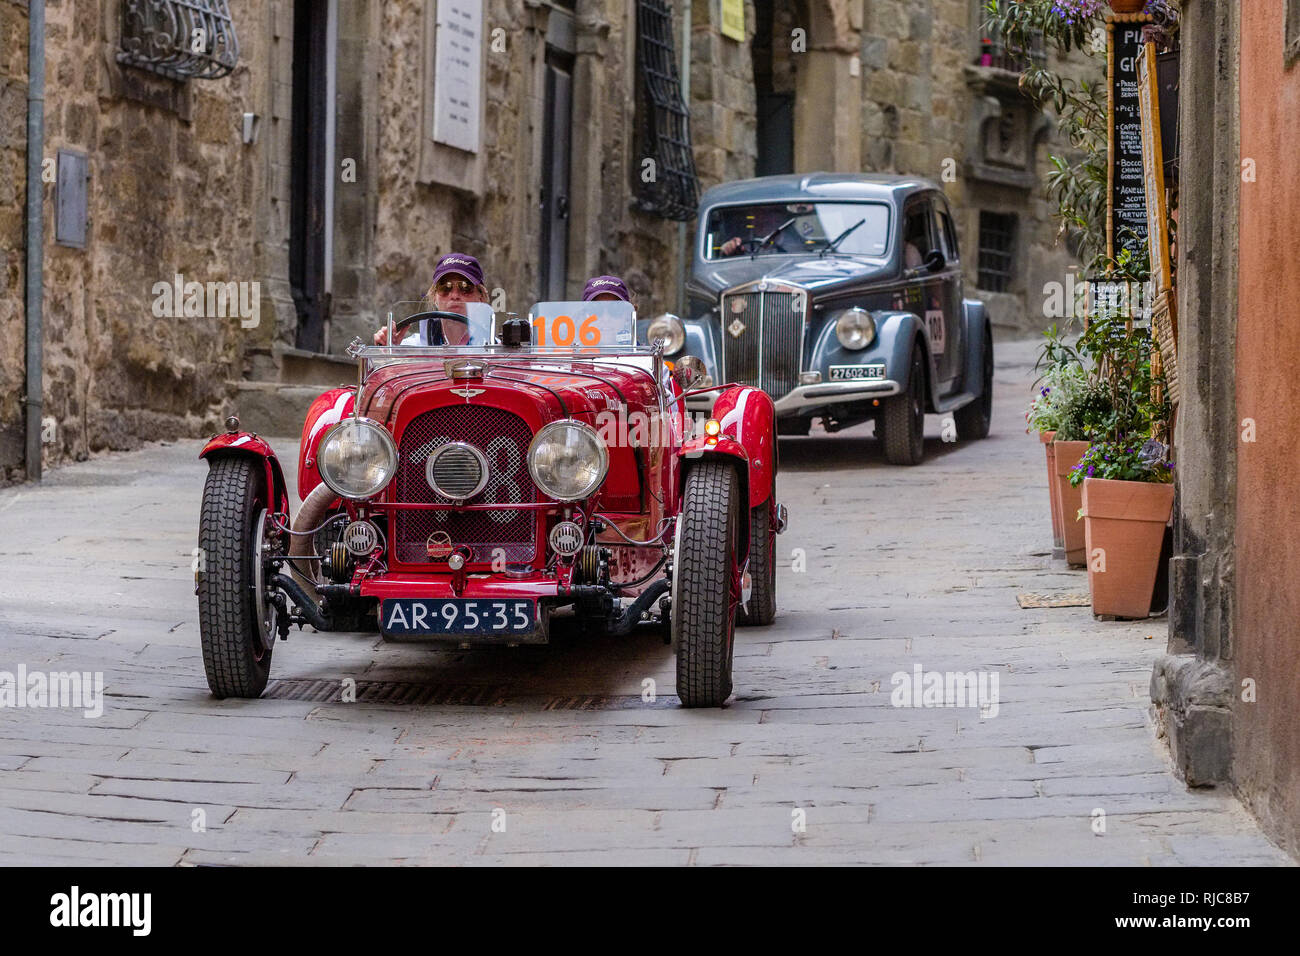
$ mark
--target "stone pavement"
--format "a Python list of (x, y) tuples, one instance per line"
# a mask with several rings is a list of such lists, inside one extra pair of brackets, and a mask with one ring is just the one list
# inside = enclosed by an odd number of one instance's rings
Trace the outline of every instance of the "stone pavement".
[[(1098, 623), (1087, 608), (1019, 609), (1017, 592), (1086, 591), (1086, 576), (1053, 568), (1041, 446), (1022, 429), (1033, 345), (1000, 343), (993, 435), (975, 445), (943, 444), (938, 417), (928, 419), (927, 461), (913, 470), (888, 466), (865, 425), (835, 436), (782, 439), (780, 493), (791, 514), (782, 547), (777, 620), (771, 627), (738, 631), (734, 697), (723, 711), (682, 711), (673, 696), (673, 655), (653, 630), (617, 640), (560, 632), (551, 647), (441, 651), (358, 635), (295, 633), (274, 652), (274, 693), (318, 698), (217, 702), (208, 695), (200, 656), (191, 566), (204, 473), (196, 441), (157, 446), (57, 469), (43, 485), (0, 489), (0, 671), (103, 671), (106, 696), (102, 717), (71, 709), (0, 709), (0, 862), (53, 864), (391, 863), (1260, 865), (1288, 863), (1228, 792), (1190, 792), (1175, 779), (1146, 712), (1151, 663), (1164, 650), (1166, 622)], [(978, 708), (892, 707), (892, 675), (926, 671), (983, 672), (998, 678), (997, 713), (982, 719)], [(341, 680), (358, 680), (360, 702), (336, 703)], [(277, 442), (293, 478), (295, 441)], [(656, 681), (657, 700), (641, 700), (644, 679)]]

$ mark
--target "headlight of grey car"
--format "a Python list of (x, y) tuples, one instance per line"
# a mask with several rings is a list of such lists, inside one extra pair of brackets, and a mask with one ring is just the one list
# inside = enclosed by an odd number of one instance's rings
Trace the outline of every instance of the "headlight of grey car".
[(558, 501), (573, 501), (589, 497), (602, 483), (608, 469), (608, 450), (596, 431), (583, 423), (572, 420), (559, 420), (544, 426), (534, 437), (528, 452), (528, 466), (531, 477), (540, 490)]
[(322, 441), (318, 455), (318, 465), (322, 479), (330, 489), (346, 499), (363, 499), (376, 495), (384, 489), (395, 475), (398, 459), (397, 451), (392, 438), (381, 424), (363, 418), (349, 418), (332, 427)]
[(876, 324), (870, 313), (861, 308), (854, 307), (842, 311), (838, 315), (835, 326), (837, 339), (845, 349), (860, 350), (870, 345), (876, 339)]
[(670, 313), (663, 313), (649, 323), (646, 334), (647, 344), (652, 345), (657, 342), (662, 342), (664, 354), (669, 355), (675, 354), (683, 348), (685, 340), (685, 331), (683, 322), (680, 318)]

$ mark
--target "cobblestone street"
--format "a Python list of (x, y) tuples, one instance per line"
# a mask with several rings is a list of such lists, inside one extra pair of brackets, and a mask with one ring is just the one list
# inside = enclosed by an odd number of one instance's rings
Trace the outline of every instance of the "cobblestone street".
[[(779, 493), (791, 516), (781, 547), (776, 623), (737, 631), (734, 698), (724, 710), (681, 710), (673, 693), (673, 652), (651, 628), (617, 640), (557, 630), (550, 647), (453, 650), (385, 643), (376, 635), (294, 633), (277, 647), (265, 699), (214, 701), (204, 683), (191, 564), (205, 472), (194, 440), (56, 468), (43, 483), (0, 490), (0, 559), (6, 587), (0, 595), (0, 671), (103, 671), (107, 698), (97, 719), (73, 709), (0, 709), (0, 862), (53, 864), (398, 863), (1286, 865), (1228, 790), (1189, 791), (1176, 779), (1146, 710), (1152, 663), (1165, 649), (1167, 621), (1099, 622), (1086, 607), (1020, 609), (1018, 593), (1087, 592), (1086, 575), (1053, 567), (1042, 446), (1022, 426), (1034, 343), (999, 343), (993, 435), (977, 444), (942, 443), (940, 417), (927, 419), (926, 462), (912, 469), (887, 465), (868, 424), (837, 435), (782, 439)], [(997, 677), (997, 711), (982, 719), (978, 708), (892, 707), (892, 674), (984, 671)], [(275, 442), (292, 482), (297, 440)], [(359, 702), (337, 702), (343, 679), (357, 680)], [(658, 699), (642, 701), (644, 679), (654, 679)]]

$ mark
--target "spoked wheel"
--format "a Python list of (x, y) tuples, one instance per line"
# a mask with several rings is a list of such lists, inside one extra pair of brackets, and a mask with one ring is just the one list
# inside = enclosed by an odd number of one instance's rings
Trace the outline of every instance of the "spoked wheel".
[(878, 433), (883, 429), (883, 442), (886, 459), (893, 465), (915, 465), (921, 462), (924, 452), (925, 372), (924, 354), (919, 343), (914, 345), (907, 389), (905, 393), (885, 400), (884, 409), (877, 426)]
[(695, 466), (687, 476), (673, 567), (672, 632), (676, 641), (676, 683), (678, 695), (684, 707), (722, 706), (731, 694), (736, 613), (740, 596), (740, 563), (737, 551), (741, 510), (739, 482), (734, 468), (723, 462), (704, 462)]
[(987, 438), (990, 430), (993, 386), (993, 345), (991, 336), (987, 330), (984, 335), (982, 361), (984, 390), (979, 398), (957, 410), (954, 417), (958, 438), (963, 441)]
[(763, 626), (771, 624), (775, 616), (776, 602), (776, 532), (771, 519), (771, 502), (765, 502), (750, 511), (750, 540), (748, 570), (750, 578), (750, 596), (747, 605), (742, 605), (737, 611), (737, 623), (743, 626)]
[(196, 579), (199, 607), (200, 638), (207, 681), (214, 697), (258, 698), (267, 684), (281, 610), (268, 583), (270, 557), (282, 552), (282, 545), (268, 516), (268, 496), (262, 464), (246, 458), (223, 458), (212, 461), (204, 490), (199, 532), (201, 563)]

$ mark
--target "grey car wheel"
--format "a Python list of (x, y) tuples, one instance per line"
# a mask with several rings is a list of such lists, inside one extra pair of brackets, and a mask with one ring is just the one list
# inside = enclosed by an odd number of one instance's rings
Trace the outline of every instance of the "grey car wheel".
[(904, 393), (885, 400), (884, 409), (877, 423), (877, 433), (883, 432), (882, 438), (886, 459), (893, 465), (916, 465), (922, 461), (924, 452), (925, 378), (924, 354), (919, 343), (914, 344), (907, 389)]

